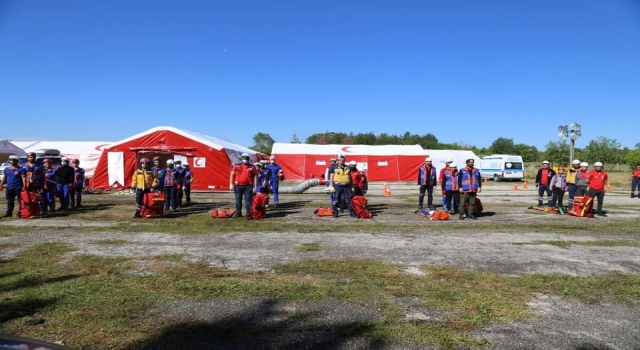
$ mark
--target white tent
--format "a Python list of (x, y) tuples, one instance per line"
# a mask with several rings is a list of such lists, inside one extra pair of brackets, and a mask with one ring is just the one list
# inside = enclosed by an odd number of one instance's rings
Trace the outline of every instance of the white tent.
[(80, 160), (80, 167), (85, 170), (85, 176), (88, 178), (92, 177), (99, 161), (103, 149), (109, 146), (113, 142), (95, 141), (14, 141), (13, 143), (20, 147), (26, 152), (34, 152), (38, 150), (49, 149), (56, 149), (60, 151), (61, 155), (70, 158)]
[(11, 141), (7, 140), (0, 140), (0, 164), (6, 161), (10, 155), (16, 155), (21, 156), (26, 154), (26, 151), (25, 151), (21, 148)]

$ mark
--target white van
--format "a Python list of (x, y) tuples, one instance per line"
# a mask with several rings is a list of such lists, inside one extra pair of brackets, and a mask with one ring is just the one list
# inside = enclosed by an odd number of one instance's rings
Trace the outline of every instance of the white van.
[(521, 156), (517, 155), (502, 155), (496, 154), (494, 155), (486, 156), (481, 159), (480, 171), (482, 178), (486, 178), (493, 179), (495, 182), (505, 180), (520, 181), (524, 178), (524, 163)]

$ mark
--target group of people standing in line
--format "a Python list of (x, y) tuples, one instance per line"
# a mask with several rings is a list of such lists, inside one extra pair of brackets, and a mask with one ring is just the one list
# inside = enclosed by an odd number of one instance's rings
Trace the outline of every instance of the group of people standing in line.
[(186, 161), (183, 165), (180, 160), (167, 159), (165, 167), (161, 166), (161, 157), (155, 156), (153, 159), (153, 166), (149, 168), (150, 162), (148, 158), (141, 158), (139, 162), (141, 167), (133, 173), (131, 187), (132, 191), (135, 191), (136, 207), (134, 218), (141, 218), (140, 212), (143, 205), (144, 195), (152, 191), (159, 191), (164, 193), (165, 198), (164, 207), (164, 211), (174, 211), (181, 207), (191, 205), (191, 184), (194, 180), (194, 175)]
[(422, 165), (418, 168), (418, 178), (417, 182), (419, 187), (418, 209), (423, 209), (425, 194), (427, 198), (427, 208), (435, 210), (433, 204), (433, 194), (438, 184), (441, 186), (442, 202), (442, 209), (452, 215), (458, 214), (461, 221), (467, 218), (476, 220), (476, 195), (482, 191), (482, 178), (479, 169), (475, 168), (475, 160), (472, 158), (466, 159), (464, 168), (459, 169), (457, 164), (450, 158), (446, 160), (445, 167), (440, 170), (439, 177), (436, 177), (437, 169), (433, 166), (431, 157), (427, 157)]
[[(554, 171), (550, 166), (548, 161), (543, 161), (541, 166), (536, 175), (535, 184), (538, 190), (538, 206), (542, 206), (545, 193), (547, 197), (547, 206), (554, 208), (562, 208), (564, 194), (568, 191), (568, 208), (573, 207), (574, 199), (577, 196), (588, 196), (596, 199), (597, 203), (597, 208), (595, 211), (595, 215), (607, 217), (603, 210), (603, 205), (605, 190), (608, 180), (608, 175), (603, 169), (603, 164), (595, 161), (593, 170), (589, 171), (589, 164), (576, 159), (572, 161), (572, 166), (567, 173), (563, 166), (558, 167), (558, 172)], [(637, 170), (632, 171), (632, 177), (640, 176), (640, 166), (636, 166)]]
[(253, 196), (259, 193), (264, 194), (272, 193), (273, 197), (273, 204), (275, 208), (279, 203), (279, 182), (284, 180), (284, 172), (281, 166), (277, 164), (275, 156), (270, 156), (269, 161), (264, 160), (251, 164), (249, 154), (243, 153), (240, 158), (241, 162), (233, 166), (230, 174), (229, 185), (229, 190), (234, 191), (235, 197), (235, 211), (232, 216), (234, 218), (243, 217), (242, 212), (242, 205), (244, 199), (245, 213), (246, 218), (250, 218), (251, 207)]
[(82, 207), (82, 195), (85, 183), (85, 170), (79, 166), (80, 162), (77, 158), (69, 160), (66, 156), (61, 159), (61, 165), (54, 170), (52, 159), (44, 158), (41, 165), (36, 162), (36, 153), (30, 151), (27, 155), (27, 161), (20, 165), (18, 156), (13, 155), (9, 157), (9, 166), (4, 169), (4, 175), (0, 184), (0, 190), (5, 189), (5, 195), (7, 206), (6, 211), (3, 217), (12, 217), (15, 209), (15, 200), (20, 197), (22, 191), (34, 193), (40, 197), (40, 216), (56, 212), (56, 196), (59, 200), (58, 210), (67, 210)]

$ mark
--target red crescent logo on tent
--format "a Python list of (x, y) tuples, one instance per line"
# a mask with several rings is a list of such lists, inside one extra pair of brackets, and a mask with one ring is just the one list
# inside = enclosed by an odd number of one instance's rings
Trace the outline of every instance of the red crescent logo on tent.
[(110, 144), (102, 144), (97, 146), (96, 145), (95, 150), (99, 151), (103, 151), (105, 147), (109, 145)]
[(346, 146), (340, 149), (344, 152), (350, 152), (350, 150), (347, 150), (352, 146)]
[(195, 161), (195, 167), (202, 167), (203, 165), (204, 158), (196, 158)]

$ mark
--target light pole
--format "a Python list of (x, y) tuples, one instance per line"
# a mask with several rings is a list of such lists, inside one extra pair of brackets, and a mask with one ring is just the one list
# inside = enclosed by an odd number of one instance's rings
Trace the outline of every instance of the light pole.
[(575, 142), (581, 135), (581, 128), (580, 124), (574, 122), (568, 125), (562, 125), (558, 127), (559, 134), (558, 135), (561, 141), (565, 141), (568, 137), (570, 140), (570, 154), (569, 163), (573, 162), (574, 156), (574, 150)]

